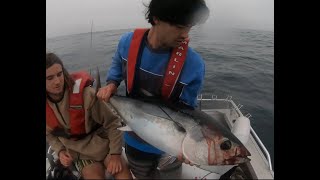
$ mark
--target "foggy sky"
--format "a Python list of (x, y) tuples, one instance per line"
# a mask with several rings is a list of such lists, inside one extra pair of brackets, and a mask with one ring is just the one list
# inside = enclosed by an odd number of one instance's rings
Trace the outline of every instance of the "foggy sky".
[[(91, 31), (91, 23), (93, 20), (93, 31), (102, 31), (116, 29), (125, 29), (139, 27), (151, 27), (144, 18), (145, 8), (142, 3), (148, 4), (149, 0), (46, 0), (46, 36), (50, 38), (63, 35), (82, 33)], [(223, 28), (239, 28), (265, 30), (269, 30), (273, 31), (274, 27), (274, 0), (205, 0), (210, 10), (210, 16), (206, 23), (202, 26), (208, 27)]]

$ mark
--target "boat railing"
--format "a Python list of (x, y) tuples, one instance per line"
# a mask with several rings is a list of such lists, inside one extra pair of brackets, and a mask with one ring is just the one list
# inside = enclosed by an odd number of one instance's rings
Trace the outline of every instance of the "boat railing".
[[(228, 96), (225, 98), (221, 99), (216, 95), (211, 95), (211, 97), (209, 98), (203, 98), (203, 97), (202, 93), (199, 97), (198, 95), (199, 105), (200, 111), (202, 108), (202, 101), (226, 101), (230, 103), (233, 107), (233, 109), (237, 112), (239, 116), (244, 116), (240, 110), (241, 106), (242, 107), (244, 106), (240, 104), (236, 105), (232, 99), (232, 96)], [(252, 135), (255, 139), (260, 147), (261, 147), (265, 155), (268, 162), (270, 172), (271, 172), (273, 176), (273, 173), (272, 164), (269, 152), (268, 151), (256, 133), (252, 127), (251, 125), (250, 130), (250, 131)], [(251, 116), (251, 114), (249, 113), (245, 115), (248, 118), (252, 117)]]

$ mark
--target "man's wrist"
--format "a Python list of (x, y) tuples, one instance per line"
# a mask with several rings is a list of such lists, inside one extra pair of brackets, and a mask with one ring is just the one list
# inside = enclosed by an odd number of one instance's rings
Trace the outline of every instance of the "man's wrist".
[(114, 80), (108, 80), (106, 83), (106, 85), (113, 84), (117, 87), (121, 84), (120, 83)]

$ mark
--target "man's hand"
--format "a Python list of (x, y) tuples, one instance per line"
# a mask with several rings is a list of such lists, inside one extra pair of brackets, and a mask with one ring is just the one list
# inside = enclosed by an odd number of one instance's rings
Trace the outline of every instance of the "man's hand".
[(189, 160), (184, 158), (183, 155), (179, 155), (177, 158), (178, 160), (186, 164), (188, 164), (192, 166), (195, 165), (189, 161)]
[(188, 159), (185, 159), (183, 162), (192, 166), (195, 165), (188, 160)]
[(109, 155), (105, 158), (104, 163), (104, 164), (107, 170), (110, 174), (114, 175), (122, 171), (121, 156), (122, 155)]
[(71, 164), (73, 160), (72, 156), (65, 150), (61, 150), (58, 155), (59, 157), (59, 159), (62, 165), (66, 167), (69, 167)]
[(100, 88), (97, 94), (98, 99), (108, 102), (112, 94), (115, 94), (117, 90), (117, 86), (115, 84), (111, 83), (107, 85), (107, 86)]

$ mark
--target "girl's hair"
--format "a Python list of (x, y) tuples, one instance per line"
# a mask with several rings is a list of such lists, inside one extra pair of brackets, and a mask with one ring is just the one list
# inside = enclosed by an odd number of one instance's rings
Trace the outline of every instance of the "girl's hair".
[(65, 83), (66, 88), (70, 89), (71, 88), (72, 88), (75, 82), (74, 81), (71, 77), (70, 75), (64, 67), (64, 66), (61, 60), (58, 56), (53, 53), (47, 52), (46, 55), (46, 69), (47, 69), (53, 65), (56, 64), (60, 64), (62, 67)]

